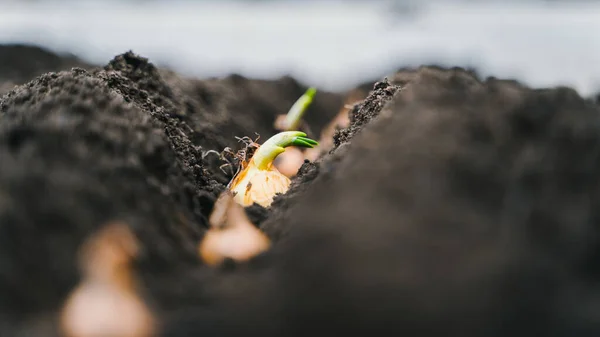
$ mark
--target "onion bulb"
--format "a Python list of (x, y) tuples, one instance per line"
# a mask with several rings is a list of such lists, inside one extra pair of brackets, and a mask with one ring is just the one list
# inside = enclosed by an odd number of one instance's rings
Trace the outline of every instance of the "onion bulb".
[(80, 284), (73, 290), (67, 299), (60, 315), (60, 327), (62, 334), (67, 337), (104, 337), (108, 336), (131, 337), (148, 337), (154, 335), (156, 324), (153, 314), (138, 293), (135, 276), (132, 269), (133, 260), (138, 254), (140, 249), (139, 244), (127, 225), (118, 223), (108, 225), (88, 240), (82, 248), (80, 258), (82, 277)]
[(207, 265), (214, 266), (221, 264), (224, 260), (228, 258), (238, 262), (244, 262), (251, 259), (269, 249), (270, 245), (270, 241), (266, 235), (249, 220), (243, 207), (233, 200), (231, 191), (226, 190), (218, 199), (215, 204), (211, 215), (209, 219), (210, 228), (206, 233), (199, 246), (199, 253), (202, 259)]
[(238, 203), (244, 206), (249, 206), (256, 203), (264, 207), (269, 207), (277, 194), (287, 192), (290, 185), (290, 179), (279, 171), (273, 164), (273, 160), (280, 154), (284, 152), (286, 147), (293, 146), (312, 148), (319, 143), (311, 139), (307, 138), (305, 133), (297, 131), (287, 131), (276, 134), (257, 149), (247, 165), (242, 165), (243, 169), (233, 178), (229, 185), (229, 189), (234, 193), (234, 200)]

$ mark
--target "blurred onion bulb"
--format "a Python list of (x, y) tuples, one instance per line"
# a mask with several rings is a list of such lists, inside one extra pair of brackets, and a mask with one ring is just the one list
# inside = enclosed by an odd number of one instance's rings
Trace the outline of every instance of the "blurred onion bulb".
[(234, 200), (245, 207), (257, 203), (265, 208), (270, 206), (276, 194), (280, 193), (284, 193), (288, 190), (290, 183), (290, 179), (278, 171), (273, 164), (273, 160), (280, 154), (284, 152), (286, 147), (293, 146), (311, 148), (319, 144), (315, 141), (307, 138), (305, 133), (297, 131), (289, 131), (276, 134), (258, 148), (248, 163), (231, 181), (229, 187), (234, 194)]

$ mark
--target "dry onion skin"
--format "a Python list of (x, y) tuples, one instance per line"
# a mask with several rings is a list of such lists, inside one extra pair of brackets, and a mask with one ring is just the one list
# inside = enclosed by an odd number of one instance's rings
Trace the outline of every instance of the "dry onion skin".
[(274, 159), (280, 154), (284, 152), (286, 147), (291, 146), (310, 148), (318, 145), (317, 141), (307, 138), (305, 133), (297, 131), (287, 131), (276, 134), (257, 149), (248, 163), (232, 180), (229, 185), (229, 189), (233, 192), (235, 201), (243, 206), (249, 206), (256, 203), (264, 207), (269, 207), (277, 194), (287, 192), (291, 183), (289, 178), (278, 170), (273, 164)]

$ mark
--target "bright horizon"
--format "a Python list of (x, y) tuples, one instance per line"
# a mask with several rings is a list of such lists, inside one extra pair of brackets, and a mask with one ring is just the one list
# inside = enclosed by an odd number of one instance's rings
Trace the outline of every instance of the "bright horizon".
[(43, 1), (5, 5), (0, 12), (0, 43), (29, 43), (41, 45), (55, 51), (72, 53), (92, 63), (105, 64), (114, 56), (130, 49), (159, 65), (168, 66), (184, 75), (196, 77), (222, 76), (232, 73), (261, 78), (273, 78), (288, 74), (308, 84), (331, 90), (342, 90), (381, 76), (399, 67), (432, 64), (475, 67), (485, 76), (491, 75), (504, 78), (514, 78), (534, 87), (565, 85), (574, 87), (584, 96), (600, 91), (600, 42), (596, 35), (600, 28), (600, 3), (561, 3), (549, 5), (538, 2), (472, 3), (440, 1), (427, 3), (412, 17), (390, 15), (390, 8), (379, 2), (252, 2), (149, 2), (142, 6), (135, 2), (114, 2), (107, 6), (107, 2), (53, 2)]

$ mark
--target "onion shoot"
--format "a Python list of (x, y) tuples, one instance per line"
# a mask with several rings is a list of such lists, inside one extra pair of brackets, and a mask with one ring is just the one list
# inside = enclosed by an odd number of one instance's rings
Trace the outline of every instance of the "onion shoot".
[(281, 115), (277, 117), (275, 124), (275, 128), (279, 130), (284, 131), (297, 130), (301, 125), (303, 116), (306, 111), (312, 103), (315, 95), (316, 95), (317, 89), (311, 86), (292, 106), (286, 115)]

